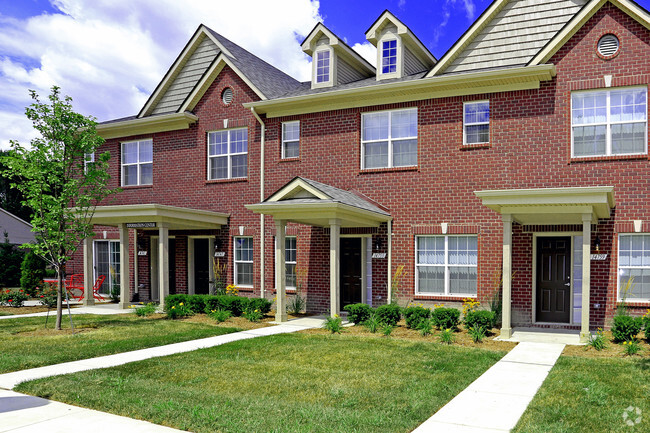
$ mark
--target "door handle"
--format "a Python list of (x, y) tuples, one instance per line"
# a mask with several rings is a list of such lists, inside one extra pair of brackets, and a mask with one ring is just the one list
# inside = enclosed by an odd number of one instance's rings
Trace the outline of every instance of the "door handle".
[(567, 286), (570, 286), (570, 282), (568, 282), (563, 285)]

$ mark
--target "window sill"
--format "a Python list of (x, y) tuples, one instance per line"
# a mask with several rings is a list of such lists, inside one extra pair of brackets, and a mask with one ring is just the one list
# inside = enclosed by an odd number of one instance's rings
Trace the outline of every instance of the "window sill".
[(627, 160), (643, 160), (648, 159), (648, 154), (636, 154), (632, 155), (617, 155), (601, 156), (579, 157), (570, 157), (569, 162), (571, 164), (575, 163), (590, 162), (604, 161)]
[[(625, 304), (627, 307), (634, 308), (646, 308), (650, 307), (650, 300), (644, 301), (646, 300), (639, 300), (632, 302), (626, 301)], [(623, 302), (619, 301), (618, 300), (616, 305), (617, 307), (623, 305)]]
[(147, 185), (137, 185), (121, 186), (120, 188), (123, 190), (144, 189), (142, 188), (153, 188), (153, 184), (149, 184)]
[(450, 295), (442, 295), (430, 294), (432, 295), (424, 294), (415, 294), (414, 300), (423, 300), (440, 301), (444, 301), (461, 302), (465, 299), (477, 300), (477, 295), (460, 295), (456, 296)]
[(252, 292), (254, 291), (254, 287), (252, 286), (237, 286), (238, 291), (241, 292)]
[(487, 149), (492, 147), (490, 142), (485, 143), (465, 144), (463, 144), (458, 148), (462, 151), (466, 150), (483, 149)]
[(239, 182), (247, 182), (248, 178), (246, 177), (244, 178), (239, 178), (223, 179), (207, 180), (205, 183), (206, 185), (213, 184), (236, 183)]
[(408, 166), (406, 167), (399, 167), (381, 168), (365, 169), (361, 169), (359, 173), (360, 175), (377, 173), (396, 172), (406, 172), (419, 171), (419, 166)]
[(300, 162), (301, 160), (301, 158), (299, 157), (292, 157), (290, 158), (280, 158), (279, 162)]

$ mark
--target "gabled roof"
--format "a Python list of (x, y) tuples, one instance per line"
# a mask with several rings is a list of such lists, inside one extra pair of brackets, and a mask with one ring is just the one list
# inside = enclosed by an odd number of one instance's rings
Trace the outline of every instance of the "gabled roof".
[(25, 244), (34, 241), (35, 237), (33, 232), (31, 231), (32, 225), (0, 207), (0, 242), (4, 242), (4, 234), (6, 231), (10, 244)]
[(375, 46), (377, 46), (378, 39), (381, 32), (387, 25), (392, 25), (397, 28), (397, 32), (400, 36), (402, 40), (413, 54), (417, 56), (426, 66), (430, 67), (436, 64), (437, 60), (433, 55), (412, 31), (407, 26), (388, 10), (384, 11), (365, 33), (366, 39)]
[(215, 62), (221, 61), (233, 68), (262, 100), (278, 97), (301, 85), (298, 81), (257, 57), (253, 55), (246, 50), (202, 24), (198, 28), (183, 50), (154, 91), (140, 112), (137, 117), (142, 118), (152, 114), (181, 113), (189, 95), (196, 90), (196, 86), (201, 83), (204, 76), (210, 69), (214, 70)]
[(311, 57), (319, 40), (323, 37), (329, 38), (329, 44), (341, 58), (345, 60), (356, 69), (366, 75), (374, 75), (376, 71), (374, 67), (349, 46), (346, 42), (337, 36), (322, 23), (317, 23), (301, 44), (302, 50)]
[(548, 0), (543, 2), (532, 0), (495, 0), (440, 60), (426, 77), (450, 73), (474, 72), (481, 70), (522, 66), (527, 65), (554, 36), (564, 28), (589, 0)]

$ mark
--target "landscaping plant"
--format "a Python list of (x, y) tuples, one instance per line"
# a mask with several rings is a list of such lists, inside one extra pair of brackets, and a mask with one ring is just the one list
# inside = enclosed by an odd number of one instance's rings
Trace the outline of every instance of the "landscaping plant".
[(649, 308), (642, 318), (643, 325), (645, 332), (645, 336), (647, 341), (650, 342), (650, 310)]
[(381, 331), (382, 335), (386, 336), (390, 336), (394, 328), (394, 326), (389, 324), (382, 324), (381, 327)]
[(482, 342), (486, 335), (486, 331), (484, 327), (479, 325), (475, 325), (468, 328), (468, 333), (472, 339), (473, 342), (478, 343), (482, 343)]
[(380, 325), (379, 319), (375, 311), (374, 310), (370, 312), (370, 316), (363, 322), (363, 325), (367, 328), (369, 332), (373, 333), (377, 332), (381, 324)]
[(420, 320), (416, 328), (420, 333), (423, 337), (430, 335), (432, 331), (433, 325), (432, 320), (429, 318), (425, 318)]
[(146, 317), (152, 315), (156, 312), (157, 306), (157, 304), (150, 302), (142, 306), (136, 306), (132, 305), (131, 307), (134, 308), (134, 311), (137, 316), (142, 317)]
[(440, 335), (440, 341), (443, 343), (448, 344), (452, 344), (454, 341), (454, 330), (450, 328), (446, 328), (448, 329), (443, 329)]
[(165, 307), (165, 311), (169, 319), (173, 319), (182, 318), (190, 316), (194, 314), (188, 306), (185, 303), (181, 302), (177, 305), (170, 305), (172, 306), (166, 305)]
[(342, 328), (342, 319), (337, 315), (332, 316), (334, 317), (330, 316), (327, 317), (323, 327), (331, 333), (333, 334), (335, 333), (339, 333), (340, 335)]
[(385, 304), (387, 305), (382, 305), (376, 308), (376, 314), (378, 318), (379, 322), (385, 325), (395, 326), (401, 317), (401, 309), (398, 305), (394, 304)]
[(631, 340), (622, 342), (623, 347), (623, 351), (624, 355), (629, 356), (631, 356), (637, 354), (641, 349), (639, 342), (635, 339)]
[(419, 325), (422, 321), (431, 317), (431, 310), (427, 308), (424, 308), (422, 304), (417, 305), (411, 305), (407, 307), (403, 311), (407, 328), (412, 329), (418, 329)]
[(23, 289), (15, 290), (5, 289), (5, 290), (0, 299), (0, 303), (10, 307), (22, 307), (24, 303), (29, 297), (24, 291)]
[(603, 350), (606, 346), (606, 339), (603, 332), (602, 328), (598, 328), (595, 335), (590, 334), (589, 339), (585, 348), (592, 347), (596, 350), (599, 351)]
[(637, 335), (640, 331), (642, 326), (642, 317), (634, 317), (626, 315), (618, 315), (614, 317), (613, 325), (611, 331), (614, 338), (614, 341), (618, 343), (635, 339)]
[(212, 310), (208, 313), (207, 313), (209, 317), (215, 320), (219, 323), (221, 323), (227, 320), (231, 317), (231, 315), (230, 311), (220, 308), (219, 308), (215, 310)]
[(458, 327), (460, 315), (460, 310), (453, 308), (446, 308), (440, 305), (431, 312), (434, 325), (439, 329), (450, 329), (454, 330)]
[(355, 325), (360, 324), (366, 321), (374, 311), (368, 304), (360, 303), (355, 304), (350, 304), (343, 307), (344, 311), (348, 312), (348, 320), (354, 323)]
[(251, 322), (260, 322), (263, 317), (263, 315), (259, 309), (256, 309), (248, 308), (243, 314), (245, 318), (249, 320)]
[(46, 282), (40, 290), (37, 295), (39, 299), (40, 304), (47, 307), (49, 309), (55, 308), (57, 301), (57, 291), (55, 286)]
[(5, 231), (1, 231), (4, 235), (4, 241), (0, 243), (0, 287), (15, 287), (19, 285), (20, 281), (20, 274), (21, 264), (23, 261), (24, 251), (20, 250), (18, 246), (11, 244), (9, 241), (8, 233)]
[(45, 261), (33, 252), (30, 250), (25, 255), (21, 265), (21, 270), (20, 285), (30, 296), (36, 296), (38, 287), (42, 285), (45, 274)]
[(481, 328), (485, 331), (491, 330), (493, 326), (495, 319), (494, 312), (485, 310), (479, 310), (477, 311), (470, 311), (465, 315), (464, 322), (467, 329), (472, 328)]

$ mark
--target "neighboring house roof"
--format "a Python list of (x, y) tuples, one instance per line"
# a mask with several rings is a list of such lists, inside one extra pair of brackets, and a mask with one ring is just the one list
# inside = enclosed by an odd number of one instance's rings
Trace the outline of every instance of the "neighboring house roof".
[(28, 223), (16, 216), (3, 209), (0, 208), (0, 242), (4, 242), (4, 234), (6, 231), (10, 244), (21, 244), (33, 242), (35, 238), (33, 232), (31, 232), (32, 225)]

